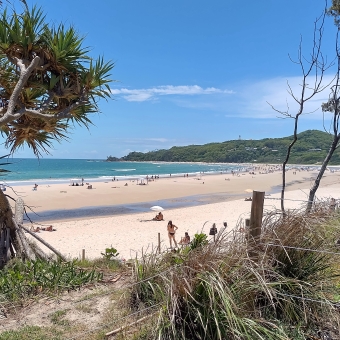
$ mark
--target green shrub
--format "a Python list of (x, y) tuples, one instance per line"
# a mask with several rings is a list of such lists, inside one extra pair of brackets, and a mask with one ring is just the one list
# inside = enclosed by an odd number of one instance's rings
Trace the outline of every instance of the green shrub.
[(18, 260), (13, 262), (0, 271), (0, 293), (6, 298), (11, 301), (20, 299), (30, 295), (34, 295), (44, 290), (56, 292), (75, 289), (90, 282), (97, 281), (102, 279), (102, 274), (98, 273), (94, 270), (86, 270), (76, 267), (74, 261), (70, 262), (52, 261), (45, 261), (39, 259), (35, 261), (22, 261)]
[(105, 253), (101, 253), (105, 259), (110, 260), (113, 258), (117, 257), (119, 254), (116, 249), (111, 246), (111, 248), (107, 248), (105, 249)]
[(204, 246), (208, 244), (207, 235), (203, 233), (199, 233), (201, 234), (195, 234), (194, 237), (189, 246), (191, 250)]

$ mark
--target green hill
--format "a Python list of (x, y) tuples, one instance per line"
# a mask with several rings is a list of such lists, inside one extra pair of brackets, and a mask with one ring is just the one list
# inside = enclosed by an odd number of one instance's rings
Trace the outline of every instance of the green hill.
[[(281, 138), (268, 138), (260, 140), (237, 140), (227, 141), (220, 143), (211, 143), (203, 145), (194, 145), (179, 147), (173, 147), (167, 150), (158, 150), (145, 153), (137, 152), (132, 152), (120, 159), (124, 161), (155, 161), (178, 162), (217, 162), (240, 163), (256, 162), (261, 163), (282, 163), (286, 154), (288, 145), (291, 143), (293, 136)], [(293, 148), (289, 163), (292, 164), (312, 164), (321, 163), (324, 159), (330, 147), (332, 136), (324, 132), (316, 130), (308, 130), (298, 134), (298, 140)], [(338, 149), (334, 154), (330, 164), (340, 164), (340, 152)]]

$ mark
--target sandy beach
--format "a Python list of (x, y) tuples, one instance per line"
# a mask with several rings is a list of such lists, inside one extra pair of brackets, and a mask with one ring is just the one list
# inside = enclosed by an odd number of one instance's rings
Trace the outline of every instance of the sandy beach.
[[(158, 232), (161, 236), (162, 249), (169, 248), (169, 243), (166, 227), (169, 219), (178, 227), (176, 238), (178, 242), (187, 230), (190, 236), (202, 231), (207, 234), (213, 222), (219, 229), (223, 227), (223, 222), (227, 222), (230, 230), (250, 215), (251, 202), (243, 200), (252, 195), (244, 190), (250, 189), (266, 192), (265, 209), (271, 210), (279, 207), (279, 195), (282, 173), (278, 171), (264, 174), (257, 171), (253, 174), (249, 173), (234, 176), (230, 174), (213, 175), (198, 177), (169, 178), (152, 181), (145, 185), (139, 185), (133, 181), (98, 182), (92, 183), (92, 189), (87, 189), (87, 185), (81, 186), (71, 186), (67, 184), (41, 185), (34, 191), (31, 186), (14, 187), (15, 193), (11, 193), (9, 188), (9, 194), (22, 197), (26, 205), (38, 213), (59, 210), (58, 220), (47, 219), (40, 223), (46, 226), (51, 224), (56, 231), (42, 231), (37, 234), (68, 257), (75, 258), (80, 256), (82, 249), (86, 250), (86, 257), (93, 259), (97, 257), (108, 247), (112, 246), (117, 249), (121, 257), (127, 259), (151, 250), (158, 245)], [(304, 204), (316, 173), (309, 171), (297, 171), (295, 175), (291, 169), (287, 174), (286, 209), (299, 208)], [(144, 211), (141, 212), (100, 217), (85, 217), (70, 219), (63, 218), (63, 211), (120, 205), (126, 205), (143, 202)], [(317, 194), (318, 199), (334, 197), (340, 199), (340, 172), (326, 171)], [(151, 221), (156, 213), (150, 210), (148, 203), (166, 200), (180, 204), (177, 208), (163, 211), (165, 221)], [(186, 201), (190, 201), (190, 206), (186, 206)], [(31, 227), (29, 221), (24, 224)]]

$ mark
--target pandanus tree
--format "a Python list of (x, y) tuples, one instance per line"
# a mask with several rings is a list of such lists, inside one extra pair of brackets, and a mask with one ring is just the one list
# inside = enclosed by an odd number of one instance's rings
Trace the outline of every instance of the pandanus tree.
[[(0, 17), (0, 132), (4, 140), (5, 145), (12, 153), (17, 149), (26, 145), (33, 150), (34, 154), (39, 157), (42, 153), (47, 152), (52, 142), (67, 138), (68, 130), (73, 124), (78, 124), (88, 128), (91, 123), (91, 114), (99, 111), (98, 104), (100, 99), (108, 99), (110, 95), (110, 73), (114, 65), (111, 61), (106, 62), (102, 56), (96, 59), (91, 58), (89, 48), (84, 46), (84, 39), (77, 32), (74, 27), (66, 27), (62, 24), (56, 26), (48, 24), (42, 9), (35, 7), (29, 8), (23, 0), (24, 6), (22, 14), (3, 8)], [(10, 208), (6, 196), (0, 190), (0, 230), (8, 227), (12, 228)]]

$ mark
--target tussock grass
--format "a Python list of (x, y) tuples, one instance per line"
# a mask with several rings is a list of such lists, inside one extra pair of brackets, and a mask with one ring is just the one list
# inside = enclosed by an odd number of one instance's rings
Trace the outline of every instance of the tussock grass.
[(327, 334), (335, 334), (339, 339), (339, 314), (334, 299), (338, 295), (339, 267), (336, 263), (340, 261), (340, 250), (335, 244), (340, 234), (339, 215), (330, 213), (326, 204), (318, 204), (308, 216), (302, 211), (288, 212), (284, 219), (279, 212), (268, 213), (263, 220), (263, 231), (259, 243), (248, 242), (242, 233), (223, 233), (218, 236), (216, 243), (210, 243), (194, 249), (186, 248), (176, 253), (169, 253), (162, 256), (154, 254), (136, 262), (135, 275), (138, 283), (132, 293), (132, 302), (136, 308), (145, 305), (152, 305), (162, 302), (162, 306), (159, 310), (158, 325), (152, 331), (153, 338), (164, 339), (204, 339), (208, 340), (237, 339), (306, 339), (315, 336), (321, 337)]
[(18, 260), (11, 263), (0, 272), (0, 293), (4, 295), (8, 300), (13, 301), (22, 299), (31, 295), (35, 295), (43, 291), (59, 292), (65, 290), (71, 290), (80, 287), (85, 284), (91, 282), (96, 281), (102, 278), (102, 274), (98, 273), (93, 270), (86, 270), (76, 267), (74, 262), (46, 261), (38, 259), (39, 260), (22, 261)]

